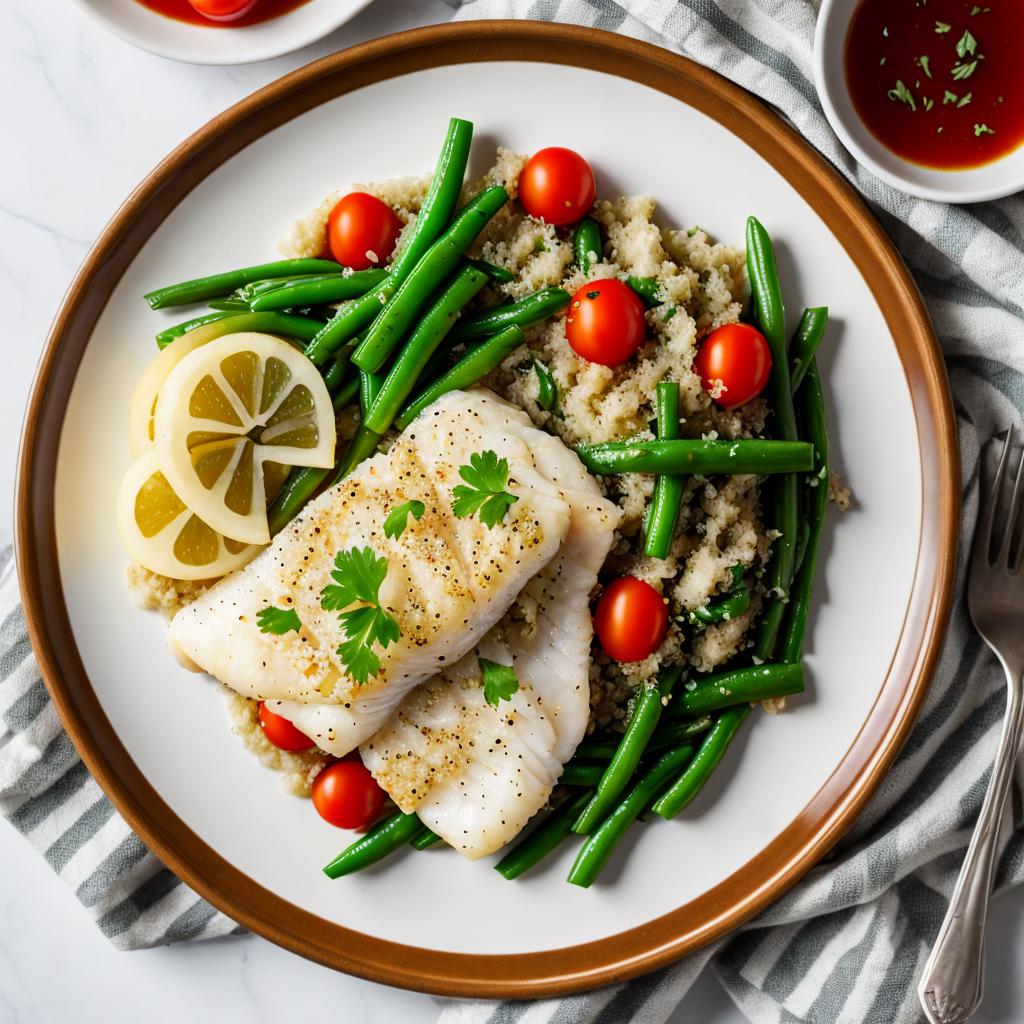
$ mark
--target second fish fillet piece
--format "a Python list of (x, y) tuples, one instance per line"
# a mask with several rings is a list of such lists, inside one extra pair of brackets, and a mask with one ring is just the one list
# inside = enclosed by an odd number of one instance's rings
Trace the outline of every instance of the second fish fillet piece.
[[(468, 652), (502, 616), (523, 587), (556, 554), (570, 527), (570, 505), (532, 450), (548, 437), (490, 392), (452, 393), (431, 406), (401, 435), (387, 453), (375, 456), (314, 501), (250, 564), (219, 582), (176, 615), (170, 627), (170, 643), (186, 658), (245, 696), (267, 701), (270, 708), (293, 722), (323, 749), (341, 757), (377, 730), (410, 690)], [(337, 612), (324, 609), (320, 601), (339, 551), (366, 547), (387, 560), (387, 574), (379, 591), (380, 606), (395, 619), (402, 636), (384, 649), (376, 646), (380, 670), (362, 684), (347, 674), (337, 648), (347, 638)], [(462, 483), (459, 470), (473, 454), (488, 450), (509, 461), (509, 489), (518, 499), (492, 529), (475, 516), (455, 517), (453, 489)], [(295, 609), (302, 629), (280, 635), (260, 632), (256, 616), (267, 607)], [(422, 519), (409, 514), (400, 537), (386, 537), (382, 526), (390, 511), (412, 500), (424, 504)]]
[[(507, 614), (467, 656), (409, 694), (381, 730), (360, 747), (364, 764), (405, 813), (414, 813), (453, 848), (472, 860), (506, 846), (545, 804), (563, 768), (585, 734), (590, 708), (589, 677), (592, 627), (588, 601), (609, 550), (621, 513), (602, 494), (574, 455), (570, 464), (560, 440), (547, 436), (532, 449), (542, 471), (556, 481), (573, 509), (570, 530), (558, 554), (531, 580)], [(479, 658), (514, 668), (519, 686), (510, 699), (487, 702)]]

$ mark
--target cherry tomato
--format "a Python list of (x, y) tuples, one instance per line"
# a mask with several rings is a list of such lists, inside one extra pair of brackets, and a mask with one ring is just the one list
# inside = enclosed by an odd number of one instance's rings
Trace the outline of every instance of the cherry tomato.
[(659, 647), (667, 631), (668, 611), (665, 602), (655, 589), (645, 582), (631, 576), (622, 576), (606, 587), (598, 602), (594, 618), (594, 627), (601, 645), (611, 657), (620, 662), (633, 662), (645, 659)]
[(772, 363), (770, 347), (761, 333), (751, 326), (740, 323), (730, 323), (717, 328), (708, 335), (701, 344), (694, 363), (694, 369), (702, 379), (705, 390), (713, 391), (721, 381), (723, 392), (714, 399), (719, 406), (730, 408), (741, 406), (756, 397), (765, 387), (769, 379)]
[(327, 229), (330, 252), (335, 260), (345, 266), (360, 270), (386, 264), (392, 254), (403, 224), (393, 210), (378, 198), (367, 193), (355, 192), (342, 197), (330, 211)]
[(588, 361), (607, 366), (618, 366), (631, 358), (643, 343), (646, 336), (645, 308), (642, 301), (628, 285), (616, 279), (588, 282), (573, 295), (567, 314), (565, 330), (569, 343), (576, 353)]
[(575, 151), (560, 147), (550, 147), (538, 151), (525, 165), (519, 179), (519, 198), (527, 213), (552, 225), (561, 226), (577, 221), (589, 211), (596, 199), (596, 185), (593, 173), (587, 161)]
[(339, 761), (323, 769), (314, 779), (312, 785), (312, 800), (317, 811), (324, 820), (337, 827), (351, 830), (365, 828), (374, 822), (379, 815), (385, 799), (385, 793), (362, 763), (357, 761)]
[(312, 749), (316, 745), (311, 739), (299, 730), (287, 719), (271, 711), (264, 702), (260, 702), (258, 711), (259, 723), (266, 738), (274, 745), (280, 749), (294, 752)]
[(250, 12), (259, 0), (188, 0), (192, 7), (199, 13), (210, 20), (226, 22), (235, 20)]

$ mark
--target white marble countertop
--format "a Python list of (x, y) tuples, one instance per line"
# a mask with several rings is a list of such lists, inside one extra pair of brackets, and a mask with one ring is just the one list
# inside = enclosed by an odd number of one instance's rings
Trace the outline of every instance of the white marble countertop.
[[(5, 312), (4, 368), (0, 381), (0, 495), (9, 510), (13, 494), (18, 438), (24, 405), (50, 321), (73, 274), (94, 237), (130, 190), (173, 146), (215, 114), (263, 84), (319, 56), (386, 32), (450, 19), (453, 11), (440, 0), (378, 0), (347, 26), (311, 48), (269, 62), (234, 68), (193, 67), (153, 57), (109, 36), (68, 0), (7, 0), (0, 7), (0, 133), (7, 142), (0, 168), (0, 306)], [(326, 1009), (346, 1024), (433, 1022), (441, 1001), (352, 979), (303, 960), (252, 935), (133, 953), (117, 953), (93, 926), (76, 901), (12, 827), (0, 823), (0, 1022), (90, 1022), (212, 1020), (227, 1024), (321, 1016)], [(1020, 1021), (1024, 982), (1024, 892), (998, 901), (992, 917), (989, 999), (979, 1021)], [(739, 1024), (743, 1019), (711, 977), (704, 977), (671, 1018), (715, 1024)], [(0, 516), (0, 547), (11, 542), (10, 512)]]

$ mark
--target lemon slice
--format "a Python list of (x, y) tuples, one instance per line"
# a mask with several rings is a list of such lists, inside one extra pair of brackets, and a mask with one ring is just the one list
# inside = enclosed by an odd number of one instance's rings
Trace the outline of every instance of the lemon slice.
[(259, 552), (260, 548), (227, 539), (207, 525), (182, 502), (160, 470), (158, 452), (152, 447), (135, 461), (123, 479), (118, 498), (118, 529), (125, 547), (132, 558), (153, 572), (179, 580), (205, 580), (222, 576), (245, 565)]
[(334, 410), (324, 381), (312, 362), (286, 342), (270, 335), (238, 332), (200, 346), (183, 357), (170, 372), (160, 390), (153, 422), (154, 440), (164, 475), (186, 506), (217, 532), (240, 542), (262, 545), (270, 541), (266, 511), (268, 488), (265, 466), (333, 467), (336, 436)]

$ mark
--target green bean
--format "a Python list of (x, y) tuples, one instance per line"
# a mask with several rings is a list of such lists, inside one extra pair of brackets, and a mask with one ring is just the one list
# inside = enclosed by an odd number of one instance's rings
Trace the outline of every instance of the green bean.
[(807, 471), (813, 463), (813, 447), (805, 443), (756, 439), (735, 441), (715, 440), (659, 440), (611, 442), (579, 446), (576, 451), (583, 463), (592, 473), (603, 475), (635, 472), (680, 475), (746, 474), (789, 473)]
[(688, 619), (691, 625), (706, 625), (731, 620), (744, 613), (750, 605), (751, 597), (749, 588), (743, 581), (744, 566), (738, 564), (732, 567), (733, 585), (725, 596), (710, 602), (689, 612)]
[[(795, 441), (797, 437), (796, 422), (791, 389), (782, 297), (773, 246), (768, 233), (756, 218), (748, 217), (746, 233), (747, 265), (758, 321), (771, 350), (772, 366), (766, 391), (772, 413), (773, 435), (784, 441)], [(772, 658), (785, 609), (785, 602), (793, 578), (799, 522), (798, 478), (791, 472), (772, 481), (770, 525), (777, 533), (767, 574), (766, 587), (770, 595), (758, 626), (753, 652), (756, 659), (766, 661)]]
[(330, 394), (334, 396), (342, 385), (348, 373), (351, 363), (351, 350), (343, 349), (323, 374), (324, 382)]
[(724, 755), (734, 735), (752, 709), (748, 703), (723, 711), (705, 737), (695, 756), (682, 773), (652, 805), (652, 810), (665, 819), (670, 819), (680, 812), (699, 792)]
[[(653, 558), (664, 559), (668, 557), (675, 532), (685, 486), (685, 478), (678, 476), (658, 475), (645, 523), (645, 555)], [(679, 383), (672, 381), (662, 381), (657, 384), (657, 438), (668, 440), (677, 439), (679, 435)]]
[(337, 278), (343, 276), (339, 270), (328, 274), (306, 274), (277, 279), (264, 279), (252, 282), (238, 289), (233, 293), (233, 297), (242, 299), (248, 305), (253, 299), (286, 286), (308, 281), (322, 279), (326, 277)]
[(490, 336), (510, 325), (515, 325), (523, 328), (545, 320), (569, 304), (570, 296), (563, 288), (547, 287), (513, 302), (482, 311), (459, 322), (449, 336), (448, 340), (452, 345), (473, 341)]
[(573, 787), (579, 787), (594, 788), (598, 783), (604, 770), (601, 765), (578, 763), (573, 760), (564, 766), (562, 773), (558, 780), (558, 784)]
[(424, 850), (435, 844), (443, 841), (440, 836), (435, 833), (427, 825), (422, 825), (419, 831), (410, 841), (409, 845), (414, 849), (420, 851)]
[(791, 373), (790, 382), (792, 393), (796, 393), (815, 355), (817, 349), (823, 337), (828, 318), (828, 307), (812, 307), (805, 309), (789, 347)]
[(813, 444), (816, 454), (815, 473), (810, 479), (808, 510), (807, 515), (809, 530), (805, 554), (791, 588), (781, 635), (780, 658), (784, 661), (798, 661), (801, 655), (806, 628), (810, 600), (828, 498), (828, 439), (822, 388), (815, 361), (812, 356), (803, 384), (797, 394), (801, 435)]
[(803, 669), (800, 663), (756, 665), (697, 677), (675, 694), (669, 709), (671, 715), (701, 715), (746, 703), (751, 703), (801, 692), (804, 688)]
[(660, 295), (660, 286), (656, 279), (651, 277), (639, 277), (631, 275), (627, 277), (627, 283), (633, 291), (638, 294), (648, 308), (658, 305), (662, 302)]
[(207, 304), (211, 310), (222, 311), (249, 311), (249, 307), (246, 301), (235, 297), (229, 296), (224, 298), (209, 300)]
[(278, 287), (253, 296), (249, 302), (250, 308), (256, 311), (270, 311), (342, 301), (361, 297), (381, 284), (388, 276), (388, 271), (380, 269), (369, 269), (346, 275), (333, 275), (300, 279), (288, 282)]
[(501, 283), (510, 283), (516, 279), (516, 275), (508, 269), (482, 259), (468, 259), (468, 263), (485, 273), (489, 279)]
[(325, 273), (342, 270), (341, 266), (334, 261), (317, 259), (291, 259), (238, 269), (166, 286), (147, 293), (144, 297), (152, 309), (156, 309), (192, 303), (222, 296), (253, 281), (269, 278), (289, 277), (304, 273)]
[(693, 746), (686, 745), (669, 750), (660, 756), (654, 765), (640, 775), (627, 794), (588, 838), (580, 850), (568, 876), (569, 883), (588, 888), (596, 879), (612, 853), (614, 846), (670, 778), (683, 769), (693, 755)]
[(592, 263), (591, 256), (594, 256), (594, 263), (601, 260), (603, 250), (600, 226), (596, 220), (588, 216), (580, 220), (575, 230), (573, 244), (576, 264), (585, 274), (589, 273)]
[(380, 825), (354, 842), (322, 870), (329, 878), (333, 879), (362, 870), (377, 862), (407, 843), (423, 827), (416, 814), (405, 814), (398, 812), (388, 818)]
[(558, 406), (558, 391), (556, 382), (548, 367), (537, 360), (533, 360), (533, 367), (538, 380), (538, 391), (537, 404), (543, 410), (556, 413)]
[(428, 190), (416, 219), (411, 236), (395, 258), (388, 277), (379, 287), (336, 313), (309, 345), (305, 353), (317, 365), (371, 323), (446, 227), (457, 204), (468, 159), (473, 129), (472, 123), (452, 117)]
[[(656, 729), (647, 745), (648, 753), (671, 746), (675, 746), (708, 730), (714, 722), (709, 715), (704, 715), (691, 721), (662, 723)], [(573, 762), (592, 760), (608, 762), (619, 748), (619, 739), (585, 738), (577, 747), (573, 757)]]
[(309, 341), (322, 326), (318, 321), (308, 318), (278, 313), (254, 313), (221, 311), (204, 315), (166, 329), (156, 335), (158, 346), (163, 349), (178, 337), (200, 326), (216, 322), (221, 323), (221, 331), (216, 337), (232, 333), (251, 331), (279, 334), (302, 341)]
[(465, 354), (453, 367), (410, 402), (396, 419), (395, 426), (402, 431), (422, 411), (445, 394), (470, 387), (498, 366), (506, 357), (523, 343), (523, 331), (518, 327), (512, 326), (495, 335)]
[(344, 383), (332, 397), (333, 409), (337, 412), (351, 404), (356, 398), (358, 394), (360, 381), (357, 375)]
[(483, 272), (471, 266), (466, 266), (459, 271), (437, 298), (410, 335), (394, 363), (365, 420), (367, 428), (382, 436), (388, 430), (416, 385), (431, 357), (458, 319), (462, 309), (485, 286), (487, 278)]
[(573, 832), (588, 834), (601, 822), (631, 779), (643, 755), (662, 714), (663, 703), (669, 696), (681, 673), (680, 667), (672, 667), (662, 673), (656, 685), (643, 687), (635, 702), (632, 715), (615, 754), (601, 776), (594, 795), (573, 826)]
[(268, 528), (272, 536), (278, 533), (300, 512), (327, 477), (330, 469), (303, 467), (294, 467), (268, 510)]
[(551, 813), (495, 865), (495, 869), (507, 879), (511, 880), (533, 867), (552, 851), (565, 839), (572, 834), (571, 824), (590, 797), (589, 791), (585, 790), (568, 800)]
[(360, 369), (375, 372), (381, 368), (432, 293), (455, 268), (468, 248), (490, 220), (508, 201), (508, 194), (502, 186), (495, 186), (484, 190), (467, 203), (455, 217), (447, 231), (437, 239), (394, 291), (371, 325), (364, 340), (354, 355), (354, 361)]
[(769, 344), (774, 359), (777, 352), (786, 353), (785, 320), (784, 307), (774, 248), (768, 232), (756, 217), (749, 216), (746, 225), (746, 266), (751, 288), (752, 299), (762, 332)]

